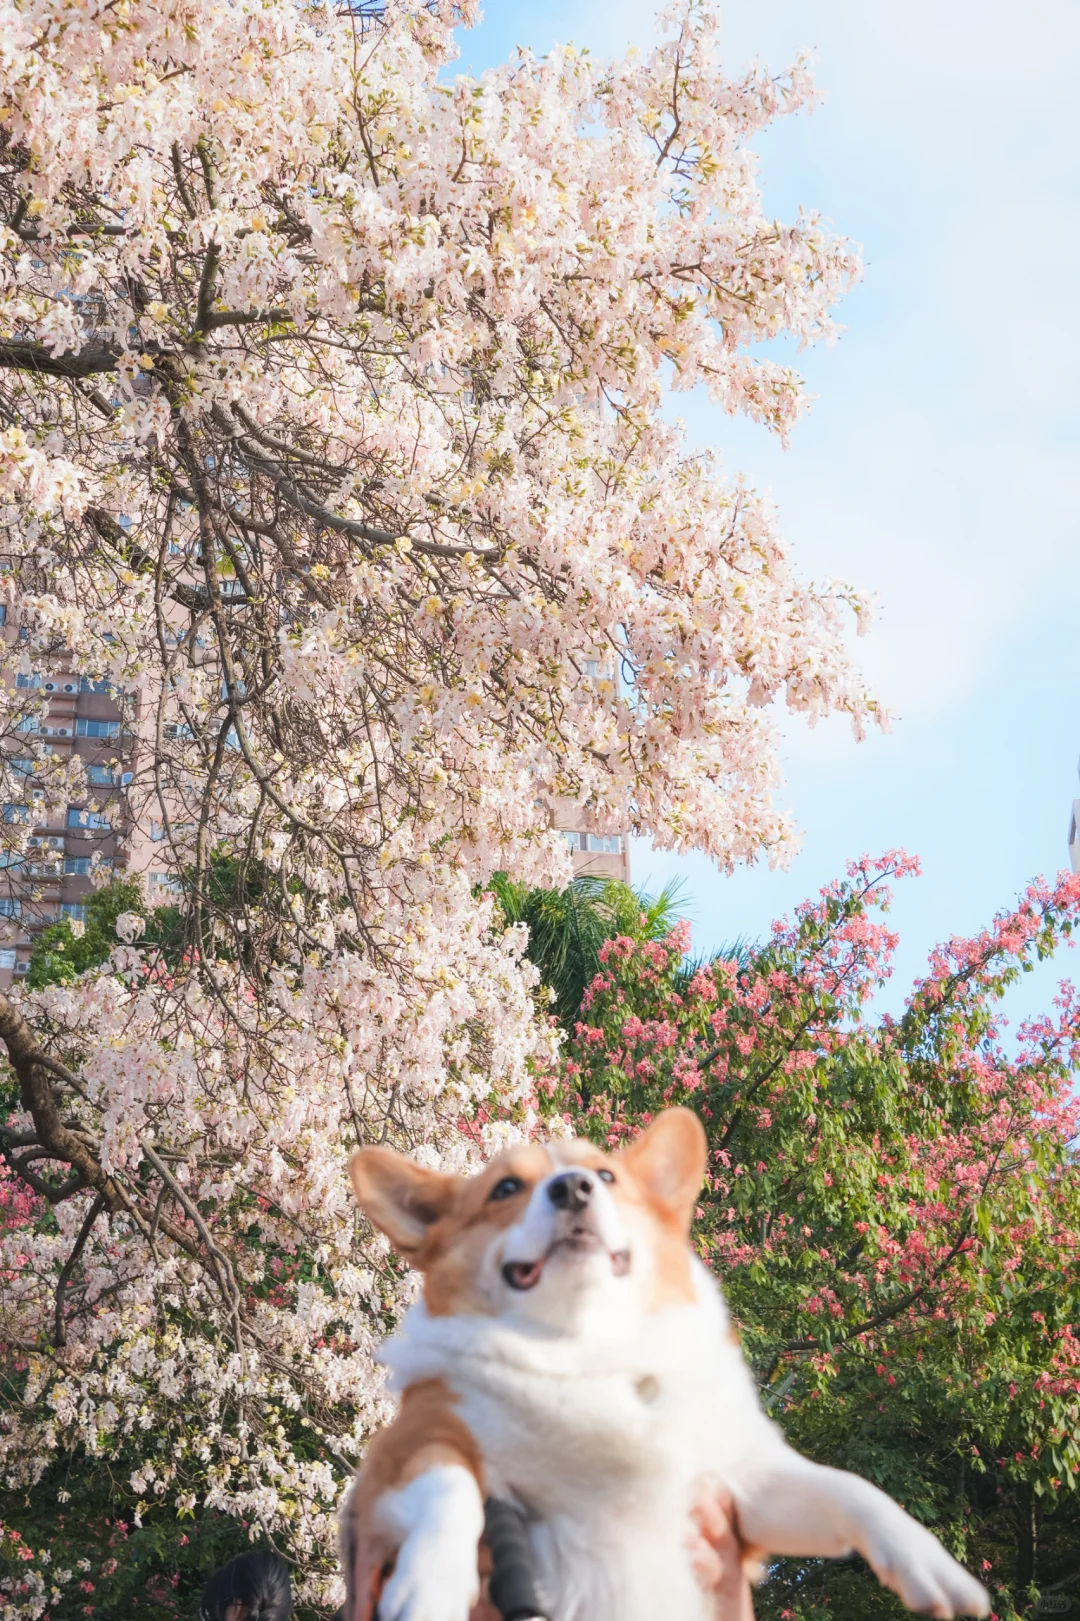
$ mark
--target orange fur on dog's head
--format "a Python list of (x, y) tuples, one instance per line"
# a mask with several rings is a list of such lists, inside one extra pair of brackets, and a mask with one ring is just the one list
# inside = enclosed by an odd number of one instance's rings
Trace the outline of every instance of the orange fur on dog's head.
[(663, 1112), (635, 1142), (612, 1156), (585, 1141), (521, 1145), (502, 1152), (475, 1177), (459, 1177), (428, 1170), (385, 1148), (360, 1149), (349, 1167), (358, 1203), (399, 1252), (424, 1274), (425, 1303), (433, 1315), (469, 1313), (517, 1316), (559, 1327), (590, 1299), (632, 1289), (646, 1311), (693, 1298), (687, 1235), (706, 1166), (705, 1134), (696, 1116), (687, 1109)]

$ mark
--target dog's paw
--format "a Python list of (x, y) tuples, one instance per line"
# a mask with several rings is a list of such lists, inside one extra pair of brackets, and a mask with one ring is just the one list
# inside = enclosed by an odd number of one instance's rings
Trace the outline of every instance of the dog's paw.
[(408, 1539), (399, 1552), (394, 1571), (378, 1602), (378, 1621), (466, 1621), (479, 1595), (478, 1569), (475, 1549), (450, 1542), (442, 1538), (418, 1534)]
[(885, 1526), (878, 1526), (868, 1540), (865, 1553), (879, 1580), (897, 1594), (908, 1609), (949, 1621), (956, 1615), (986, 1616), (990, 1610), (990, 1598), (983, 1586), (956, 1561), (927, 1529), (905, 1515)]
[(479, 1593), (478, 1545), (483, 1528), (483, 1507), (477, 1483), (468, 1470), (456, 1465), (446, 1465), (426, 1471), (398, 1490), (379, 1499), (376, 1512), (384, 1531), (401, 1535), (394, 1570), (380, 1598), (377, 1621), (466, 1621)]

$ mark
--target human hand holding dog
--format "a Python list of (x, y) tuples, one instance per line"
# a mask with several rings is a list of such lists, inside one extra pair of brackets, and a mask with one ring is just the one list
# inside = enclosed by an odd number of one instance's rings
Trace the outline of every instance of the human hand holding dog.
[(733, 1501), (729, 1493), (719, 1487), (702, 1493), (692, 1512), (692, 1525), (688, 1538), (694, 1569), (702, 1586), (714, 1595), (714, 1621), (753, 1621), (752, 1595), (746, 1567), (746, 1551), (737, 1534)]

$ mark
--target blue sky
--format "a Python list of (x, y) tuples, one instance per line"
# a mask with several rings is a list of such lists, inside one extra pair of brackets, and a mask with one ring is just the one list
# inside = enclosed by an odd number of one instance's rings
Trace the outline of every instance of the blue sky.
[[(759, 142), (767, 207), (788, 218), (802, 201), (864, 246), (867, 276), (840, 312), (848, 330), (837, 346), (798, 357), (817, 402), (784, 453), (762, 429), (726, 417), (702, 397), (676, 398), (693, 441), (715, 445), (728, 464), (773, 493), (804, 574), (842, 577), (879, 595), (880, 620), (859, 648), (865, 670), (896, 718), (893, 734), (855, 746), (843, 726), (785, 727), (786, 799), (804, 831), (804, 846), (787, 873), (755, 868), (725, 879), (702, 858), (676, 858), (635, 847), (634, 880), (654, 886), (683, 874), (699, 949), (761, 931), (839, 871), (849, 856), (901, 845), (922, 857), (925, 876), (901, 886), (892, 918), (902, 937), (890, 1003), (897, 1004), (936, 940), (983, 924), (1033, 876), (1067, 865), (1066, 834), (1080, 748), (1080, 463), (1076, 454), (1080, 393), (1080, 216), (1075, 127), (1075, 64), (1080, 56), (1080, 7), (1072, 0), (910, 0), (902, 7), (857, 0), (731, 0), (723, 9), (725, 46), (732, 69), (757, 56), (778, 69), (802, 46), (815, 47), (824, 102), (812, 115), (785, 120)], [(542, 53), (557, 38), (606, 54), (649, 42), (655, 23), (650, 0), (490, 0), (483, 24), (462, 36), (461, 68), (481, 69), (501, 60), (520, 42)], [(1055, 979), (1080, 965), (1069, 957), (1029, 977), (1009, 1001), (1012, 1015), (1046, 1004)]]

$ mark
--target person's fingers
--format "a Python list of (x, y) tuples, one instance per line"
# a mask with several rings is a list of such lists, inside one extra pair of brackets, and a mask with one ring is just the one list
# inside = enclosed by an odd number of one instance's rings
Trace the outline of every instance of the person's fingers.
[(702, 1491), (692, 1511), (692, 1528), (689, 1541), (694, 1570), (699, 1580), (713, 1595), (715, 1621), (754, 1621), (750, 1587), (743, 1565), (743, 1549), (738, 1533), (734, 1504), (730, 1494), (714, 1486)]
[(713, 1590), (721, 1584), (724, 1576), (723, 1562), (709, 1544), (702, 1540), (691, 1545), (691, 1561), (695, 1576), (702, 1587), (708, 1590)]
[(733, 1504), (730, 1495), (719, 1489), (711, 1489), (701, 1497), (692, 1510), (692, 1516), (702, 1535), (710, 1541), (717, 1544), (724, 1542), (733, 1535)]

